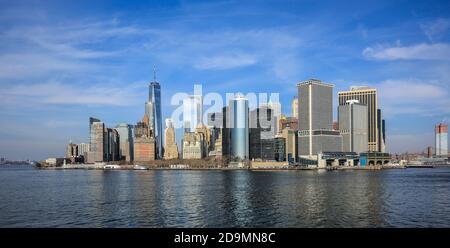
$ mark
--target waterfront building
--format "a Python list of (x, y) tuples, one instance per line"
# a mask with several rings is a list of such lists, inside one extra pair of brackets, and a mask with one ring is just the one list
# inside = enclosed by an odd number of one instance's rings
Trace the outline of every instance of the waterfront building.
[(145, 113), (144, 117), (142, 121), (146, 123), (148, 128), (148, 135), (152, 137), (155, 137), (155, 119), (154, 121), (155, 115), (155, 110), (154, 103), (152, 102), (147, 101), (146, 103), (145, 101)]
[(360, 104), (358, 100), (348, 100), (345, 105), (338, 106), (338, 116), (340, 132), (343, 138), (343, 152), (354, 152), (358, 154), (364, 152), (368, 152), (368, 129), (367, 112), (368, 110), (366, 105)]
[(77, 144), (74, 144), (71, 142), (67, 145), (66, 150), (66, 156), (64, 157), (69, 158), (73, 158), (78, 157), (78, 148)]
[(105, 127), (104, 123), (99, 120), (100, 119), (92, 118), (92, 116), (89, 120), (90, 124), (90, 150), (87, 154), (87, 158), (86, 159), (87, 163), (103, 162), (104, 160), (104, 139)]
[(299, 112), (298, 98), (297, 96), (293, 96), (295, 97), (293, 98), (291, 106), (292, 110), (292, 117), (298, 119), (299, 117), (298, 112), (299, 114), (298, 110)]
[(120, 143), (120, 139), (117, 130), (111, 128), (107, 128), (105, 129), (104, 138), (104, 147), (103, 152), (104, 150), (104, 160), (102, 161), (119, 161), (120, 159), (120, 155), (119, 157), (120, 151), (120, 147), (119, 149)]
[(248, 99), (239, 94), (238, 93), (235, 98), (230, 101), (230, 122), (231, 126), (230, 135), (231, 144), (230, 148), (230, 154), (232, 159), (241, 160), (249, 160), (249, 116)]
[(382, 116), (381, 109), (377, 109), (377, 121), (378, 139), (377, 137), (378, 143), (378, 151), (384, 153), (385, 151), (385, 120), (382, 119)]
[(200, 95), (191, 95), (184, 99), (183, 100), (183, 117), (184, 127), (186, 132), (195, 132), (195, 130), (200, 123), (202, 123), (202, 96)]
[(435, 130), (435, 149), (436, 157), (448, 157), (448, 124), (440, 123), (436, 125)]
[(156, 143), (154, 137), (142, 136), (140, 137), (135, 137), (134, 140), (134, 161), (137, 162), (147, 162), (155, 160), (156, 156)]
[(214, 147), (215, 155), (216, 160), (222, 160), (223, 155), (222, 148), (222, 138), (221, 129), (218, 129), (218, 134), (216, 139), (214, 143)]
[(286, 159), (285, 155), (286, 153), (286, 140), (282, 137), (275, 137), (274, 140), (274, 160), (279, 162), (287, 160)]
[(204, 154), (204, 137), (202, 133), (188, 132), (184, 134), (182, 148), (183, 159), (202, 159)]
[(379, 138), (379, 126), (377, 110), (378, 108), (377, 93), (376, 89), (365, 86), (352, 86), (349, 91), (338, 92), (339, 101), (339, 105), (345, 105), (348, 100), (358, 100), (360, 104), (363, 104), (367, 106), (368, 110), (367, 115), (368, 113), (368, 147), (369, 151), (380, 151)]
[(249, 115), (250, 116), (249, 123), (250, 128), (249, 131), (249, 159), (274, 160), (274, 153), (273, 140), (276, 134), (276, 129), (274, 111), (273, 109), (265, 105), (263, 105), (251, 111)]
[(288, 128), (284, 128), (282, 131), (282, 137), (284, 138), (285, 142), (285, 153), (286, 151), (285, 157), (288, 162), (292, 163), (297, 161), (298, 153), (298, 133), (296, 130), (292, 130)]
[(319, 80), (314, 79), (310, 79), (297, 84), (298, 89), (299, 109), (299, 119), (298, 123), (299, 132), (298, 136), (299, 150), (299, 155), (302, 156), (315, 157), (320, 152), (327, 152), (342, 151), (342, 137), (338, 131), (333, 131), (332, 128), (332, 109), (333, 85), (325, 83)]
[(165, 135), (165, 140), (164, 145), (165, 143), (164, 154), (164, 159), (178, 159), (179, 156), (178, 149), (175, 139), (175, 132), (173, 124), (173, 120), (169, 118), (165, 120), (166, 124)]
[(124, 160), (128, 162), (130, 162), (134, 160), (133, 158), (134, 154), (133, 147), (134, 143), (133, 142), (133, 138), (132, 125), (125, 123), (121, 123), (117, 125), (115, 129), (116, 129), (118, 133), (120, 138), (119, 153), (120, 160)]
[(201, 156), (205, 157), (208, 156), (211, 146), (211, 133), (209, 128), (205, 125), (201, 123), (199, 123), (196, 128), (194, 132), (202, 134), (203, 138), (203, 149), (202, 149), (204, 154)]
[(151, 116), (149, 116), (150, 123), (149, 126), (150, 128), (154, 128), (153, 132), (154, 134), (153, 136), (155, 140), (156, 144), (156, 156), (159, 160), (163, 158), (163, 150), (162, 143), (163, 145), (162, 128), (162, 120), (161, 97), (161, 88), (159, 82), (156, 81), (156, 74), (154, 69), (154, 78), (152, 82), (150, 82), (149, 89), (149, 97), (148, 102), (151, 102), (153, 106), (153, 112)]
[(428, 146), (426, 150), (426, 157), (428, 158), (432, 158), (433, 156), (433, 150), (431, 146)]
[(85, 155), (89, 152), (90, 148), (90, 144), (88, 143), (81, 143), (77, 145), (78, 149), (78, 156), (83, 156), (85, 159), (87, 155)]

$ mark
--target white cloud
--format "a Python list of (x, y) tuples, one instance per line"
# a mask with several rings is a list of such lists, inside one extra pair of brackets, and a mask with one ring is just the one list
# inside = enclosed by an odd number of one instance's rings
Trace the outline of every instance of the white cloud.
[(364, 49), (362, 53), (365, 57), (370, 59), (385, 60), (450, 60), (450, 45), (446, 43), (442, 43), (430, 44), (423, 43), (419, 44), (408, 46), (383, 47), (383, 46), (372, 47), (368, 47)]
[(448, 87), (442, 86), (442, 83), (431, 81), (427, 81), (415, 79), (388, 79), (375, 86), (377, 87), (379, 93), (380, 103), (386, 115), (391, 116), (402, 114), (414, 114), (424, 116), (441, 115), (450, 113), (450, 88)]
[(420, 24), (420, 26), (423, 31), (430, 41), (433, 42), (441, 38), (442, 37), (444, 37), (447, 32), (448, 29), (450, 29), (450, 19), (446, 19), (440, 18), (436, 20), (433, 20), (435, 21)]
[(95, 85), (83, 87), (81, 85), (65, 84), (58, 82), (48, 82), (39, 84), (6, 86), (1, 89), (0, 96), (3, 105), (11, 105), (16, 106), (26, 104), (49, 104), (56, 105), (61, 104), (84, 105), (91, 104), (96, 105), (129, 106), (139, 104), (143, 98), (142, 87), (146, 87), (144, 83), (136, 83), (126, 87), (107, 85)]
[(198, 69), (215, 69), (219, 70), (228, 69), (239, 67), (247, 66), (255, 64), (257, 61), (253, 56), (241, 54), (237, 54), (233, 55), (220, 55), (209, 57), (204, 57), (199, 59), (199, 61), (194, 63), (194, 67)]

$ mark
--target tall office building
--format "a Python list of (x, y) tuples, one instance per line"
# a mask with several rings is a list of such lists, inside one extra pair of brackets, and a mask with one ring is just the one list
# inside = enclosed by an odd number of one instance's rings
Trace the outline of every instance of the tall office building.
[(276, 129), (274, 113), (273, 109), (272, 109), (267, 106), (261, 106), (249, 112), (249, 127), (250, 125), (249, 134), (249, 159), (275, 160), (274, 147), (274, 140), (276, 133)]
[(377, 137), (378, 143), (378, 151), (384, 153), (385, 151), (385, 121), (386, 120), (382, 119), (382, 113), (381, 109), (377, 109), (377, 121), (378, 139)]
[(78, 152), (79, 156), (82, 156), (86, 158), (87, 155), (85, 155), (89, 152), (90, 148), (90, 144), (88, 143), (82, 143), (78, 144)]
[(120, 159), (120, 155), (119, 157), (120, 151), (119, 147), (120, 145), (120, 139), (117, 130), (110, 128), (105, 128), (104, 133), (104, 140), (103, 144), (104, 146), (103, 150), (104, 154), (104, 161), (119, 161)]
[[(268, 106), (270, 108), (273, 110), (273, 113), (275, 121), (275, 128), (276, 134), (280, 133), (281, 132), (280, 125), (280, 120), (284, 118), (285, 118), (281, 113), (281, 103), (277, 102), (275, 102), (269, 101)], [(261, 105), (259, 106), (263, 106), (265, 105)]]
[(321, 152), (327, 152), (342, 151), (342, 137), (338, 131), (332, 131), (333, 114), (332, 109), (333, 85), (324, 83), (322, 81), (314, 79), (310, 79), (297, 84), (298, 89), (299, 109), (299, 132), (298, 136), (299, 142), (299, 156), (314, 156)]
[(165, 120), (166, 124), (165, 135), (165, 139), (164, 146), (165, 144), (164, 155), (164, 159), (178, 159), (179, 155), (178, 152), (178, 148), (175, 139), (175, 132), (173, 122), (173, 120), (169, 118)]
[(245, 160), (249, 159), (249, 107), (248, 99), (239, 94), (235, 98), (231, 100), (229, 105), (230, 111), (230, 125), (231, 123), (230, 132), (230, 136), (231, 144), (230, 148), (231, 157), (237, 159), (241, 160)]
[(102, 122), (98, 119), (90, 117), (89, 121), (90, 125), (90, 150), (88, 153), (87, 159), (87, 163), (101, 162), (104, 161), (104, 140), (105, 126), (103, 122)]
[(439, 123), (435, 128), (435, 152), (437, 157), (448, 157), (448, 125), (443, 123)]
[(119, 149), (120, 147), (119, 154), (120, 160), (124, 160), (128, 162), (133, 161), (133, 157), (134, 153), (133, 148), (133, 138), (132, 125), (130, 125), (126, 123), (122, 123), (118, 125), (115, 128), (119, 134), (120, 140), (120, 144)]
[(299, 116), (298, 113), (298, 98), (299, 97), (295, 96), (292, 101), (291, 107), (292, 109), (292, 117), (296, 118), (297, 120)]
[(367, 131), (368, 133), (367, 109), (367, 105), (359, 104), (358, 100), (348, 100), (345, 105), (338, 106), (338, 114), (339, 126), (340, 132), (343, 137), (343, 152), (354, 152), (358, 153), (367, 152), (368, 148), (368, 138)]
[(338, 92), (339, 101), (339, 105), (345, 105), (348, 100), (358, 100), (360, 104), (367, 105), (368, 109), (368, 149), (373, 152), (380, 150), (379, 141), (379, 130), (378, 115), (377, 111), (378, 107), (377, 96), (377, 90), (366, 86), (352, 86), (349, 91)]
[(152, 82), (150, 82), (149, 89), (149, 98), (148, 102), (151, 102), (153, 105), (153, 115), (148, 117), (151, 122), (150, 127), (154, 127), (154, 137), (156, 144), (156, 157), (161, 160), (163, 156), (163, 150), (162, 143), (163, 145), (162, 124), (162, 120), (161, 97), (161, 91), (160, 84), (156, 80), (155, 71), (154, 74), (154, 78)]
[(143, 121), (147, 124), (149, 136), (154, 137), (155, 137), (155, 120), (154, 122), (155, 114), (155, 106), (153, 102), (151, 102), (147, 101), (146, 103), (145, 101), (145, 112), (144, 119)]
[(199, 95), (191, 95), (183, 100), (183, 115), (184, 127), (186, 132), (194, 132), (198, 125), (202, 123), (202, 97)]

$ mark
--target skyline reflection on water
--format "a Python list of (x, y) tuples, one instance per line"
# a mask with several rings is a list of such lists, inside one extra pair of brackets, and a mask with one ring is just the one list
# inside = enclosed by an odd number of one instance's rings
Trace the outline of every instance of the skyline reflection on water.
[(252, 171), (240, 170), (226, 171), (164, 170), (142, 171), (64, 170), (41, 170), (19, 166), (7, 166), (0, 169), (0, 227), (450, 227), (450, 168), (367, 171)]

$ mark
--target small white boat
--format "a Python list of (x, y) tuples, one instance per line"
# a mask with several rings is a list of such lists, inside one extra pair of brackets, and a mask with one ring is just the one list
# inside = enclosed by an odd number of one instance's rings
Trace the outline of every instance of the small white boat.
[(103, 169), (121, 169), (121, 166), (117, 165), (108, 165), (108, 164), (104, 166)]
[(139, 165), (134, 165), (133, 169), (136, 170), (146, 170), (147, 168), (143, 166)]

